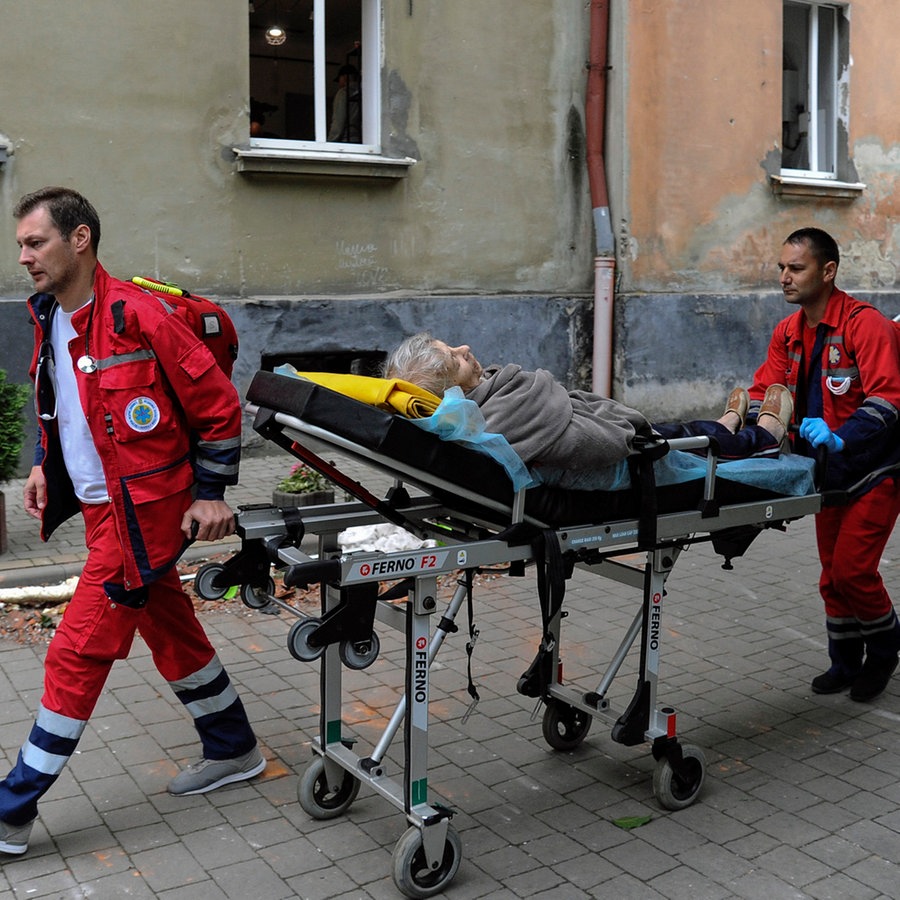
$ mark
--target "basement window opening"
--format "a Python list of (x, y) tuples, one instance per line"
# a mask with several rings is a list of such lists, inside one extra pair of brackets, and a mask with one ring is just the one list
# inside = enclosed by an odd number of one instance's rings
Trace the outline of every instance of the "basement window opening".
[(337, 350), (308, 352), (284, 352), (276, 354), (262, 354), (260, 368), (267, 371), (273, 371), (277, 366), (287, 363), (300, 372), (322, 372), (380, 377), (387, 355), (386, 351)]

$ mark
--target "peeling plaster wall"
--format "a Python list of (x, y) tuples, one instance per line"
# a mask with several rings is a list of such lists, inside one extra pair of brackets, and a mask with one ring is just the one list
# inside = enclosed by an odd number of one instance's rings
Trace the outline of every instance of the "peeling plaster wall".
[(780, 171), (782, 0), (759, 0), (751, 4), (703, 0), (697, 2), (660, 4), (651, 0), (638, 0), (613, 8), (611, 46), (611, 112), (608, 151), (612, 218), (617, 234), (618, 290), (616, 301), (615, 394), (656, 418), (719, 412), (729, 387), (749, 380), (765, 351), (772, 325), (789, 312), (778, 290), (777, 260), (783, 238), (796, 228), (815, 224), (833, 233), (843, 250), (837, 285), (873, 302), (892, 315), (900, 311), (900, 285), (897, 272), (900, 230), (900, 126), (893, 89), (900, 78), (895, 0), (855, 0), (850, 6), (850, 66), (843, 82), (849, 117), (849, 168), (867, 188), (854, 200), (775, 196), (769, 176)]
[(724, 241), (764, 222), (766, 179), (760, 165), (780, 135), (781, 95), (781, 2), (760, 2), (753, 5), (715, 2), (664, 4), (643, 0), (629, 5), (627, 57), (628, 85), (624, 100), (630, 155), (619, 161), (625, 173), (628, 250), (622, 261), (624, 289), (664, 291), (730, 288), (759, 282), (753, 245), (746, 246), (723, 267), (717, 250)]
[(580, 387), (590, 383), (590, 292), (593, 280), (591, 210), (584, 165), (584, 110), (589, 9), (570, 0), (481, 0), (477, 3), (383, 0), (382, 131), (384, 154), (416, 159), (405, 179), (246, 177), (236, 171), (233, 150), (250, 136), (247, 0), (161, 0), (140, 4), (93, 0), (88, 17), (83, 4), (35, 1), (4, 6), (0, 43), (0, 134), (9, 140), (11, 154), (0, 173), (0, 366), (24, 383), (30, 337), (21, 299), (31, 292), (30, 280), (18, 264), (11, 210), (20, 195), (52, 182), (77, 187), (96, 205), (103, 224), (100, 258), (113, 275), (159, 277), (228, 302), (242, 333), (239, 387), (244, 389), (263, 352), (275, 347), (313, 353), (358, 347), (391, 348), (415, 325), (472, 344), (482, 358), (546, 366)]
[[(53, 181), (77, 186), (96, 204), (104, 222), (102, 256), (112, 271), (145, 273), (231, 295), (384, 292), (496, 292), (589, 291), (592, 279), (590, 209), (577, 144), (583, 105), (588, 34), (586, 8), (565, 0), (482, 0), (477, 5), (383, 0), (384, 48), (382, 114), (385, 151), (417, 159), (406, 179), (286, 178), (245, 177), (236, 172), (231, 148), (248, 138), (247, 0), (167, 0), (137, 5), (95, 0), (88, 19), (79, 5), (36, 0), (5, 9), (0, 48), (6, 74), (0, 87), (0, 130), (14, 141), (15, 154), (0, 172), (0, 221), (9, 223), (11, 205), (22, 193)], [(0, 295), (22, 290), (11, 239), (0, 242)], [(34, 22), (41, 22), (39, 47), (21, 37), (33, 33)]]
[(659, 5), (651, 0), (629, 3), (627, 17), (615, 18), (618, 65), (626, 70), (614, 80), (615, 99), (625, 111), (622, 123), (628, 145), (611, 140), (611, 162), (619, 188), (613, 200), (619, 224), (621, 289), (625, 292), (708, 291), (766, 289), (776, 286), (774, 265), (782, 239), (798, 226), (815, 223), (833, 232), (845, 252), (840, 279), (847, 290), (895, 286), (889, 277), (900, 194), (900, 118), (896, 114), (892, 88), (900, 76), (895, 4), (889, 0), (857, 0), (850, 6), (849, 141), (851, 165), (867, 188), (857, 200), (777, 198), (768, 178), (779, 169), (781, 130), (781, 0), (760, 0), (752, 5), (711, 1)]

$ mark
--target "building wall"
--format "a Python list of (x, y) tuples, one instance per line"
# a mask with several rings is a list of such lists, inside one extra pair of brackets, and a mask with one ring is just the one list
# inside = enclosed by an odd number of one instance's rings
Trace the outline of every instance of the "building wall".
[(24, 383), (31, 336), (21, 299), (31, 292), (30, 278), (18, 264), (11, 207), (23, 193), (54, 182), (78, 188), (94, 203), (102, 218), (101, 262), (119, 278), (139, 274), (170, 280), (223, 302), (241, 329), (242, 352), (234, 380), (242, 393), (264, 354), (384, 353), (415, 329), (429, 328), (452, 342), (471, 342), (481, 359), (543, 366), (581, 386), (590, 383), (590, 291), (593, 270), (590, 204), (584, 166), (584, 92), (588, 34), (586, 7), (563, 0), (487, 0), (447, 3), (383, 0), (382, 128), (384, 155), (416, 159), (405, 179), (239, 175), (232, 148), (249, 142), (248, 22), (246, 0), (162, 0), (141, 4), (94, 0), (87, 16), (83, 5), (37, 0), (4, 8), (0, 42), (0, 141), (12, 149), (0, 175), (0, 364)]
[(891, 108), (890, 89), (900, 75), (897, 32), (890, 25), (897, 13), (891, 0), (856, 0), (850, 6), (850, 149), (853, 165), (866, 190), (855, 200), (776, 198), (768, 175), (779, 172), (781, 145), (782, 0), (761, 0), (753, 5), (708, 1), (665, 5), (639, 0), (627, 4), (627, 19), (618, 19), (620, 41), (627, 32), (627, 46), (618, 51), (627, 74), (615, 83), (615, 103), (627, 110), (624, 128), (629, 142), (625, 148), (613, 141), (613, 166), (619, 180), (617, 204), (623, 291), (716, 291), (772, 288), (780, 240), (796, 227), (814, 223), (831, 231), (843, 247), (842, 279), (858, 289), (894, 288), (897, 278), (894, 253), (900, 192), (897, 181), (900, 152), (900, 120)]
[(852, 166), (866, 189), (853, 200), (775, 196), (769, 176), (779, 171), (781, 147), (782, 0), (762, 0), (747, 5), (716, 0), (661, 4), (646, 0), (635, 0), (612, 8), (610, 127), (608, 138), (611, 216), (617, 239), (616, 390), (621, 399), (658, 417), (692, 414), (698, 407), (698, 394), (713, 394), (708, 410), (720, 408), (729, 387), (748, 380), (761, 359), (772, 324), (788, 312), (778, 289), (777, 261), (783, 239), (798, 226), (817, 225), (833, 233), (843, 250), (838, 285), (869, 298), (893, 314), (900, 308), (897, 263), (900, 150), (900, 121), (892, 107), (893, 86), (900, 75), (895, 3), (890, 0), (855, 0), (850, 4), (849, 147)]
[[(89, 19), (78, 5), (38, 0), (5, 8), (0, 47), (6, 74), (0, 87), (0, 132), (13, 142), (14, 154), (0, 174), (0, 221), (9, 223), (10, 206), (19, 195), (49, 182), (62, 182), (82, 189), (104, 216), (103, 257), (114, 271), (140, 271), (202, 286), (209, 292), (230, 296), (452, 291), (502, 292), (587, 291), (591, 280), (590, 213), (582, 159), (570, 153), (571, 132), (582, 133), (586, 16), (583, 7), (559, 0), (483, 0), (479, 4), (384, 0), (383, 116), (386, 154), (411, 155), (417, 160), (406, 179), (365, 181), (343, 178), (247, 177), (237, 173), (231, 148), (248, 140), (247, 0), (165, 0), (136, 6), (107, 0), (93, 2)], [(14, 294), (23, 287), (12, 240), (0, 241), (0, 294)]]
[[(161, 277), (222, 300), (239, 320), (244, 348), (236, 381), (242, 391), (266, 347), (290, 353), (390, 348), (411, 329), (430, 327), (451, 342), (469, 341), (481, 359), (547, 367), (576, 387), (590, 385), (593, 233), (584, 154), (584, 93), (590, 4), (561, 0), (488, 0), (436, 3), (419, 0), (383, 0), (382, 116), (384, 153), (416, 159), (407, 177), (395, 180), (245, 176), (236, 171), (233, 149), (249, 137), (246, 0), (165, 0), (137, 5), (95, 0), (88, 18), (80, 5), (36, 0), (6, 8), (0, 38), (0, 137), (13, 151), (0, 173), (0, 292), (0, 366), (21, 373), (28, 326), (14, 300), (29, 293), (29, 280), (17, 264), (10, 210), (20, 194), (52, 181), (75, 186), (91, 197), (103, 218), (102, 260), (114, 274)], [(856, 0), (851, 4), (850, 149), (852, 165), (867, 189), (855, 200), (776, 198), (769, 178), (780, 162), (782, 0), (670, 2), (612, 2), (605, 157), (617, 254), (613, 394), (659, 420), (715, 413), (733, 383), (748, 381), (765, 348), (771, 326), (786, 311), (777, 289), (775, 263), (782, 238), (797, 226), (814, 223), (833, 231), (844, 251), (838, 283), (893, 310), (899, 300), (895, 257), (900, 129), (891, 94), (900, 69), (893, 0)]]

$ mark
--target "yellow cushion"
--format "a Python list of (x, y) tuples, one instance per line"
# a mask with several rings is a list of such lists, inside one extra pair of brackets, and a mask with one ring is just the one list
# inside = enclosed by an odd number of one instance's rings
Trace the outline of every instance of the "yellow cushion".
[(297, 376), (314, 382), (322, 386), (376, 407), (398, 413), (408, 418), (423, 418), (432, 415), (440, 403), (440, 398), (432, 393), (413, 384), (399, 379), (388, 379), (350, 374), (319, 372), (296, 372)]

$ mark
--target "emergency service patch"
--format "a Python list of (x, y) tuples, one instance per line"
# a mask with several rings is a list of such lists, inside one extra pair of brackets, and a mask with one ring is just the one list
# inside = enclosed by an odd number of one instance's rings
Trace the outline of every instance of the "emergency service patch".
[(841, 355), (838, 347), (832, 345), (829, 347), (828, 356), (829, 366), (833, 368), (837, 367), (840, 362)]
[(160, 419), (160, 413), (157, 404), (150, 398), (142, 396), (134, 399), (126, 406), (125, 419), (130, 428), (138, 432), (148, 432), (156, 427)]

